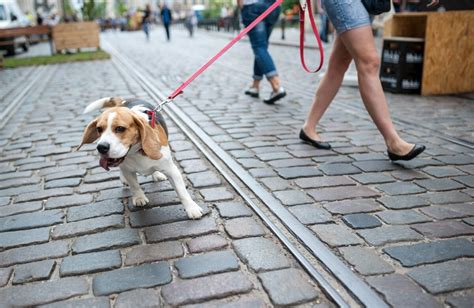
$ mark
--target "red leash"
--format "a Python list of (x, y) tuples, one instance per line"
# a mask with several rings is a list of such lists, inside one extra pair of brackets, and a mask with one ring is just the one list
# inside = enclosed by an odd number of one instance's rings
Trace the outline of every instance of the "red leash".
[[(189, 84), (212, 64), (237, 42), (241, 39), (260, 22), (282, 3), (283, 0), (276, 0), (276, 2), (274, 3), (242, 31), (207, 62), (202, 66), (175, 90), (172, 94), (167, 97), (169, 98), (160, 104), (159, 109), (165, 104), (169, 102), (182, 93), (184, 88), (186, 88)], [(308, 9), (311, 25), (317, 39), (320, 51), (320, 63), (318, 68), (314, 72), (320, 71), (323, 63), (323, 50), (322, 45), (312, 12), (311, 7), (310, 0), (301, 0), (300, 5), (300, 55), (303, 67), (306, 71), (311, 72), (307, 67), (304, 60), (304, 28), (305, 10)]]

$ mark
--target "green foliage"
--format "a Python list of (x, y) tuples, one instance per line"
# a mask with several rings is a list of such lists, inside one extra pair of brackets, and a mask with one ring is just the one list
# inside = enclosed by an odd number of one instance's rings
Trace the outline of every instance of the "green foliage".
[(116, 1), (116, 12), (118, 15), (119, 16), (124, 16), (128, 10), (127, 7), (127, 6), (124, 0), (120, 0)]
[(4, 68), (15, 68), (25, 66), (33, 66), (53, 64), (82, 61), (103, 60), (110, 59), (110, 55), (102, 50), (90, 52), (82, 52), (71, 54), (57, 54), (50, 56), (42, 56), (26, 58), (4, 58)]
[(294, 5), (298, 5), (299, 1), (297, 0), (284, 0), (282, 3), (281, 8), (282, 6), (282, 12), (287, 12), (289, 10), (291, 11), (293, 9)]
[(106, 6), (106, 5), (105, 1), (96, 2), (95, 0), (85, 0), (82, 9), (83, 19), (86, 21), (92, 21), (105, 16)]
[(209, 2), (206, 10), (203, 11), (202, 14), (205, 20), (206, 19), (216, 18), (220, 17), (220, 14), (221, 8), (226, 6), (230, 8), (232, 8), (233, 7), (232, 0), (209, 0)]

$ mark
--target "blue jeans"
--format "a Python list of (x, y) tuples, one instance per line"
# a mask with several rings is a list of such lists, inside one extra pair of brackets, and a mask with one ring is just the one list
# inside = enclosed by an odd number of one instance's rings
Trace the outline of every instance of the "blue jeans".
[[(278, 19), (282, 8), (278, 7), (259, 23), (248, 33), (255, 58), (254, 63), (254, 69), (253, 80), (262, 80), (264, 75), (268, 78), (270, 78), (278, 75), (277, 71), (272, 58), (268, 51), (269, 39), (274, 26)], [(274, 1), (268, 0), (259, 0), (258, 2), (250, 5), (245, 5), (242, 9), (241, 15), (243, 24), (247, 26), (266, 10), (269, 7), (274, 3)]]

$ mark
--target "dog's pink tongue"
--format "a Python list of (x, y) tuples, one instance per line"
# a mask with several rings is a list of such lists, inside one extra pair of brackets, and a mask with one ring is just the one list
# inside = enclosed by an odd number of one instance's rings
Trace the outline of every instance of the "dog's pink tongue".
[(101, 167), (108, 171), (110, 170), (108, 166), (108, 159), (104, 157), (100, 157), (100, 159), (99, 163)]

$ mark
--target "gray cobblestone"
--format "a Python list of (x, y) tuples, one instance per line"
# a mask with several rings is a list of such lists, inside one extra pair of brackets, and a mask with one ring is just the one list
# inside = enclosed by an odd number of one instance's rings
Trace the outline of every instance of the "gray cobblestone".
[(378, 227), (382, 225), (380, 221), (378, 219), (371, 215), (363, 213), (358, 213), (356, 214), (352, 214), (344, 215), (342, 218), (346, 224), (348, 224), (351, 228), (356, 229), (361, 229)]
[(322, 175), (322, 173), (318, 168), (312, 167), (288, 167), (286, 168), (280, 168), (276, 169), (276, 171), (282, 178), (287, 179), (291, 179), (305, 177), (310, 177)]
[(368, 199), (355, 199), (353, 200), (348, 200), (332, 202), (325, 204), (324, 207), (330, 212), (334, 214), (345, 214), (365, 212), (373, 212), (381, 210), (383, 208), (379, 204), (372, 200)]
[(57, 224), (62, 222), (65, 215), (61, 210), (49, 210), (51, 211), (46, 211), (31, 213), (21, 214), (0, 218), (0, 232), (35, 228)]
[(331, 214), (320, 206), (315, 204), (306, 204), (302, 205), (294, 206), (288, 209), (292, 214), (296, 216), (299, 221), (304, 224), (310, 224), (323, 223), (330, 222), (332, 219)]
[(201, 189), (200, 192), (201, 194), (204, 198), (204, 200), (210, 202), (227, 200), (232, 199), (234, 198), (233, 194), (230, 192), (224, 187), (218, 187), (216, 188)]
[(243, 204), (242, 203), (232, 202), (224, 202), (220, 203), (215, 204), (218, 210), (221, 217), (226, 218), (231, 218), (240, 217), (251, 216), (252, 214), (251, 210)]
[(16, 267), (12, 283), (15, 284), (21, 284), (26, 282), (30, 282), (40, 280), (47, 280), (50, 276), (53, 270), (56, 261), (50, 260), (46, 260), (38, 262), (21, 265)]
[(97, 275), (93, 279), (92, 288), (95, 295), (108, 295), (134, 289), (152, 287), (166, 284), (172, 281), (171, 271), (167, 262), (160, 262), (158, 263), (141, 265), (139, 266), (115, 270)]
[(77, 186), (81, 183), (82, 179), (83, 178), (67, 178), (69, 179), (65, 179), (50, 181), (45, 183), (44, 186), (45, 189), (59, 188), (66, 187), (73, 187)]
[(245, 275), (239, 272), (233, 272), (229, 273), (226, 273), (188, 280), (173, 283), (162, 288), (162, 295), (165, 301), (170, 305), (176, 306), (204, 301), (212, 299), (216, 299), (249, 292), (253, 288), (253, 284), (247, 279)]
[(209, 251), (223, 248), (227, 247), (228, 243), (227, 243), (226, 239), (219, 235), (215, 234), (211, 234), (206, 236), (194, 238), (187, 242), (188, 249), (192, 253), (197, 253)]
[(299, 271), (295, 269), (284, 269), (282, 270), (274, 271), (258, 274), (264, 288), (268, 292), (273, 304), (278, 305), (292, 305), (301, 304), (316, 299), (318, 293), (315, 288), (307, 280), (303, 278)]
[(233, 241), (233, 245), (235, 251), (239, 257), (243, 262), (248, 264), (251, 268), (257, 272), (285, 268), (290, 267), (290, 263), (283, 253), (283, 251), (275, 244), (271, 241), (265, 238), (250, 238)]
[(364, 242), (354, 234), (346, 227), (342, 225), (330, 224), (324, 224), (322, 225), (314, 225), (310, 227), (318, 236), (322, 241), (326, 243), (330, 246), (333, 247), (351, 245), (357, 244), (361, 244)]
[(474, 227), (472, 227), (459, 221), (436, 221), (438, 222), (433, 222), (416, 225), (412, 226), (412, 228), (423, 234), (425, 236), (429, 238), (445, 238), (462, 235), (470, 235), (474, 234)]
[[(210, 168), (200, 159), (195, 159), (191, 160), (184, 160), (179, 163), (182, 167), (185, 173), (188, 174), (207, 171)], [(209, 173), (204, 173), (207, 174)]]
[(472, 175), (468, 175), (466, 176), (458, 176), (453, 179), (469, 187), (474, 187), (474, 176)]
[(75, 300), (57, 302), (50, 304), (39, 306), (42, 308), (92, 308), (90, 307), (97, 308), (109, 308), (110, 306), (109, 299), (106, 297), (99, 297), (95, 298), (91, 298)]
[(253, 168), (249, 170), (250, 174), (254, 177), (257, 178), (272, 177), (277, 176), (276, 172), (271, 168)]
[(194, 221), (190, 220), (151, 227), (146, 228), (145, 231), (147, 242), (161, 242), (159, 241), (178, 239), (182, 238), (208, 234), (213, 233), (218, 231), (216, 224), (214, 220), (209, 218), (204, 218)]
[(353, 165), (365, 172), (374, 172), (393, 171), (400, 167), (398, 167), (390, 162), (385, 160), (381, 161), (382, 160), (377, 160), (371, 161), (373, 160), (369, 161), (358, 161), (353, 163)]
[(294, 180), (296, 184), (300, 187), (305, 189), (310, 188), (317, 188), (337, 186), (356, 185), (356, 183), (347, 177), (343, 176), (325, 176), (323, 177), (303, 178)]
[(216, 252), (211, 252), (196, 256), (192, 256), (181, 259), (175, 262), (175, 266), (178, 270), (179, 276), (182, 278), (193, 278), (230, 271), (234, 271), (239, 269), (239, 264), (237, 258), (229, 251), (218, 251)]
[(184, 251), (181, 243), (176, 241), (170, 241), (157, 244), (146, 245), (134, 247), (128, 252), (126, 254), (125, 261), (125, 265), (140, 265), (140, 264), (166, 260), (180, 257), (184, 255)]
[(11, 249), (0, 253), (0, 266), (9, 266), (15, 264), (19, 264), (53, 258), (62, 257), (68, 254), (69, 249), (68, 247), (68, 243), (64, 241), (54, 241), (48, 243), (35, 245), (30, 247), (23, 247)]
[(117, 298), (115, 304), (115, 308), (144, 307), (160, 307), (161, 300), (160, 299), (160, 294), (158, 290), (150, 289), (139, 289), (135, 290), (129, 291), (122, 293), (120, 293)]
[(454, 192), (437, 192), (429, 193), (425, 195), (429, 202), (433, 204), (442, 204), (455, 203), (468, 202), (473, 200), (473, 198), (466, 194), (465, 193), (453, 191)]
[(13, 268), (2, 268), (4, 269), (0, 269), (0, 287), (1, 287), (5, 286), (8, 282), (13, 271)]
[(415, 181), (416, 184), (425, 188), (430, 191), (443, 191), (464, 188), (464, 185), (461, 184), (454, 181), (450, 179), (428, 179), (424, 180), (419, 180)]
[[(141, 211), (134, 212), (130, 214), (130, 225), (133, 227), (141, 227), (174, 222), (181, 221), (189, 219), (182, 205), (175, 205), (171, 206), (159, 207)], [(206, 206), (204, 213), (210, 212), (209, 211)]]
[(39, 228), (36, 229), (21, 231), (5, 232), (1, 233), (0, 240), (0, 250), (21, 246), (29, 244), (37, 244), (41, 243), (48, 242), (49, 238), (49, 228)]
[(59, 239), (63, 238), (76, 236), (103, 231), (112, 228), (122, 228), (124, 225), (124, 220), (122, 215), (113, 215), (106, 217), (101, 217), (89, 219), (77, 222), (71, 222), (64, 224), (56, 226), (53, 231), (51, 235), (53, 239)]
[(443, 306), (432, 297), (426, 293), (416, 284), (406, 277), (399, 274), (392, 274), (392, 275), (372, 277), (367, 278), (367, 280), (376, 290), (384, 295), (388, 303), (395, 307), (437, 307), (441, 308)]
[(418, 212), (414, 210), (390, 210), (377, 213), (376, 215), (388, 224), (397, 225), (418, 223), (431, 221), (431, 219), (425, 215)]
[(425, 206), (429, 206), (429, 202), (425, 199), (419, 196), (413, 195), (402, 195), (398, 196), (388, 196), (380, 198), (379, 201), (386, 207), (390, 209), (396, 209), (394, 210), (402, 209), (406, 209)]
[(38, 178), (34, 176), (33, 177), (19, 178), (1, 181), (0, 184), (0, 189), (3, 189), (15, 187), (28, 185), (35, 184), (39, 184), (41, 180), (41, 179)]
[(279, 191), (272, 193), (276, 196), (275, 197), (279, 199), (284, 205), (291, 206), (310, 203), (313, 201), (305, 192), (297, 190), (287, 190), (285, 191)]
[[(36, 202), (19, 203), (6, 206), (1, 206), (0, 209), (0, 217), (10, 216), (13, 215), (25, 213), (34, 212), (42, 209), (43, 206), (41, 201), (34, 201)], [(7, 203), (9, 202), (9, 198), (5, 198), (8, 199)]]
[(210, 171), (205, 171), (207, 172), (200, 172), (187, 175), (188, 180), (191, 182), (194, 188), (200, 188), (204, 187), (220, 185), (222, 183), (221, 180), (214, 172)]
[(398, 170), (391, 172), (391, 175), (396, 178), (403, 181), (419, 179), (424, 179), (428, 177), (424, 174), (418, 171), (410, 169), (401, 169), (403, 170)]
[(245, 217), (243, 218), (237, 218), (225, 221), (224, 226), (226, 231), (230, 236), (232, 238), (237, 239), (246, 237), (259, 236), (265, 235), (265, 232), (263, 228), (260, 223), (256, 222), (253, 218), (249, 217)]
[(61, 276), (65, 276), (87, 274), (118, 268), (122, 265), (122, 261), (120, 253), (117, 249), (114, 251), (109, 251), (89, 253), (82, 254), (73, 256), (69, 256), (63, 259), (60, 268), (59, 272)]
[(446, 299), (446, 303), (455, 308), (469, 308), (471, 307), (473, 302), (474, 302), (474, 293), (471, 292), (465, 295), (458, 295), (460, 296), (452, 295), (447, 297)]
[(427, 191), (425, 189), (418, 186), (412, 183), (406, 182), (396, 182), (394, 183), (383, 184), (376, 186), (377, 189), (386, 193), (390, 195), (402, 195), (419, 193)]
[(391, 247), (385, 248), (383, 251), (393, 258), (398, 260), (404, 266), (417, 266), (423, 264), (433, 263), (455, 259), (461, 257), (470, 257), (474, 256), (474, 244), (468, 240), (462, 239), (455, 239), (453, 240), (448, 240), (436, 241), (428, 243), (423, 243)]
[(375, 246), (379, 246), (387, 243), (391, 243), (405, 241), (418, 240), (422, 240), (423, 236), (406, 226), (386, 226), (373, 229), (362, 230), (358, 232), (364, 239), (368, 243)]
[(290, 188), (289, 182), (285, 180), (278, 177), (268, 177), (270, 178), (265, 178), (261, 179), (261, 181), (270, 191), (274, 191), (283, 190)]
[(407, 274), (431, 293), (435, 294), (457, 290), (465, 289), (474, 287), (474, 275), (472, 275), (472, 269), (474, 265), (474, 261), (470, 259), (465, 260), (449, 261), (441, 264), (431, 265), (415, 268)]
[(357, 271), (363, 275), (371, 275), (386, 274), (391, 273), (395, 271), (393, 267), (388, 263), (378, 256), (377, 257), (376, 253), (369, 248), (356, 246), (358, 247), (347, 247), (339, 248), (344, 257), (350, 264), (354, 266)]
[(365, 185), (366, 184), (373, 184), (388, 183), (393, 182), (396, 180), (394, 178), (390, 176), (383, 173), (361, 173), (363, 174), (352, 175), (351, 177), (360, 183)]
[(380, 195), (377, 192), (367, 187), (361, 186), (348, 186), (346, 187), (338, 187), (324, 188), (310, 191), (309, 194), (317, 201), (333, 201), (361, 197), (374, 197)]
[(40, 192), (28, 193), (20, 195), (16, 200), (16, 202), (34, 201), (48, 199), (49, 197), (53, 197), (66, 195), (70, 195), (74, 192), (72, 188), (60, 188), (58, 189), (54, 189), (44, 190)]
[(123, 214), (124, 210), (124, 207), (121, 201), (113, 200), (107, 200), (105, 201), (92, 203), (92, 204), (80, 206), (68, 209), (67, 218), (68, 222), (82, 220), (101, 216), (105, 216), (113, 214)]
[(67, 299), (72, 297), (87, 294), (89, 287), (87, 281), (83, 278), (66, 278), (37, 284), (31, 284), (6, 288), (0, 290), (0, 298), (2, 298), (2, 304), (9, 306), (34, 306), (49, 303), (55, 301)]
[(445, 166), (441, 167), (428, 167), (422, 170), (428, 174), (438, 178), (449, 177), (461, 175), (464, 175), (465, 173), (456, 168), (452, 167)]
[(115, 248), (133, 246), (131, 245), (139, 244), (141, 240), (137, 231), (130, 229), (121, 229), (117, 230), (113, 230), (91, 235), (87, 235), (77, 238), (74, 243), (72, 247), (73, 252), (77, 254), (78, 253), (90, 252)]
[(70, 195), (72, 196), (57, 197), (49, 198), (45, 204), (45, 209), (51, 209), (69, 207), (91, 203), (93, 199), (91, 195)]

